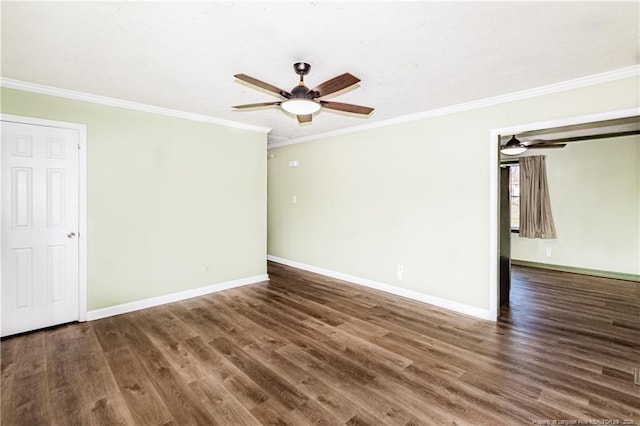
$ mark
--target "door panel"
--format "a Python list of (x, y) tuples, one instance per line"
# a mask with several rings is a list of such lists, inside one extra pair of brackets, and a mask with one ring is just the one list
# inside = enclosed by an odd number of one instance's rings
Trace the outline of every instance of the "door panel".
[(79, 315), (78, 284), (78, 217), (78, 131), (52, 127), (2, 122), (2, 336), (8, 335), (77, 320)]

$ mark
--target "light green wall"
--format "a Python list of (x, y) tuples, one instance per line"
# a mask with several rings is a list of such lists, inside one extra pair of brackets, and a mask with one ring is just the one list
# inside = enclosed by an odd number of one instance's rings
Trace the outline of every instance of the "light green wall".
[(266, 134), (118, 108), (2, 88), (2, 113), (87, 124), (88, 256), (88, 309), (92, 310), (147, 298), (266, 273)]
[[(636, 275), (640, 275), (640, 181), (640, 136), (625, 137), (570, 143), (565, 148), (556, 150), (532, 150), (530, 155), (545, 155), (552, 210), (558, 238), (554, 240), (520, 238), (516, 233), (511, 236), (511, 259)], [(551, 249), (551, 257), (546, 256), (546, 248)]]
[[(268, 161), (268, 254), (405, 288), (483, 309), (489, 309), (489, 270), (497, 267), (489, 263), (490, 174), (498, 172), (490, 169), (490, 129), (640, 106), (638, 105), (639, 82), (636, 77), (608, 83), (437, 117), (277, 148), (269, 152), (275, 156)], [(398, 264), (405, 267), (405, 280), (400, 282), (395, 276)], [(287, 167), (290, 160), (299, 160), (299, 168)], [(297, 204), (290, 203), (293, 195), (297, 196)], [(316, 120), (331, 119), (320, 115)]]

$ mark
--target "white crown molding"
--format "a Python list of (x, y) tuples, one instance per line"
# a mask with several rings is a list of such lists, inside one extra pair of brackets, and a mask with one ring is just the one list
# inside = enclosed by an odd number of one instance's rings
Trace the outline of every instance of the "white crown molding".
[(90, 321), (130, 312), (161, 305), (175, 302), (216, 292), (270, 280), (268, 275), (264, 274), (240, 279), (187, 290), (179, 292), (118, 305), (108, 307), (87, 312), (87, 320)]
[(424, 303), (433, 305), (453, 311), (482, 319), (495, 321), (497, 319), (492, 316), (490, 311), (472, 306), (410, 290), (392, 285), (322, 268), (279, 257), (268, 255), (267, 260), (337, 279), (374, 289)]
[(502, 95), (426, 111), (341, 129), (273, 143), (268, 145), (268, 149), (271, 149), (306, 142), (378, 128), (386, 127), (408, 122), (491, 106), (560, 92), (578, 88), (600, 84), (631, 77), (640, 77), (640, 65), (633, 66), (575, 79)]
[(102, 96), (50, 86), (1, 77), (0, 80), (0, 86), (6, 88), (82, 101), (98, 104), (145, 112), (188, 120), (201, 122), (239, 129), (263, 133), (268, 133), (272, 130), (267, 127), (253, 125), (214, 117), (205, 115), (176, 110), (140, 103)]

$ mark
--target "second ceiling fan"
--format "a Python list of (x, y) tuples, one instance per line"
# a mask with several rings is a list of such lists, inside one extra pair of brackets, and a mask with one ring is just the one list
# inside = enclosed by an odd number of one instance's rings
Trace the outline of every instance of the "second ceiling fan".
[(539, 149), (562, 148), (567, 145), (563, 143), (557, 143), (562, 141), (560, 140), (543, 140), (539, 139), (523, 142), (519, 140), (513, 135), (506, 144), (502, 145), (500, 149), (501, 153), (507, 155), (518, 155), (523, 153), (529, 149)]
[(368, 115), (375, 109), (370, 107), (323, 100), (321, 98), (331, 95), (357, 84), (361, 80), (349, 73), (341, 74), (311, 89), (305, 86), (303, 77), (309, 73), (311, 66), (304, 62), (298, 62), (293, 65), (294, 70), (300, 77), (298, 85), (289, 92), (244, 74), (236, 74), (234, 77), (247, 83), (251, 84), (283, 98), (283, 100), (279, 101), (238, 105), (231, 107), (238, 110), (273, 106), (279, 106), (287, 112), (296, 115), (299, 123), (303, 124), (312, 122), (312, 114), (323, 108), (339, 111), (364, 115)]

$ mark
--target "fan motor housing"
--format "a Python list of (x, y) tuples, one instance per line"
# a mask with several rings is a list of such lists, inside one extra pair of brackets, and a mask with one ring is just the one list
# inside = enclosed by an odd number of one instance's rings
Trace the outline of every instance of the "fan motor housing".
[(307, 93), (309, 93), (309, 88), (303, 85), (298, 85), (291, 90), (291, 94), (293, 95), (293, 98), (307, 98)]

